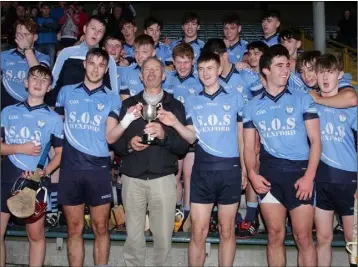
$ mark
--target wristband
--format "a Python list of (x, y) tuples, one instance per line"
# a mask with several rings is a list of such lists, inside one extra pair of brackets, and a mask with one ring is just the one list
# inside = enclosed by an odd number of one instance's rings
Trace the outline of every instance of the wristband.
[(121, 120), (120, 124), (123, 129), (127, 129), (130, 124), (135, 120), (136, 120), (136, 118), (134, 114), (134, 112), (137, 110), (135, 109), (134, 111), (130, 113), (126, 113), (122, 120)]

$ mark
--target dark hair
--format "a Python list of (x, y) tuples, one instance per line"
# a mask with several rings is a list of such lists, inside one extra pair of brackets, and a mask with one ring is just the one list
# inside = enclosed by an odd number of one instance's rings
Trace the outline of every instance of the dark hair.
[(289, 53), (287, 49), (279, 43), (268, 48), (268, 50), (264, 52), (264, 53), (261, 57), (259, 63), (259, 67), (260, 73), (266, 80), (266, 75), (264, 74), (262, 70), (265, 69), (270, 69), (272, 62), (275, 57), (287, 57), (285, 58), (289, 59)]
[(200, 63), (211, 61), (215, 61), (215, 62), (219, 67), (220, 65), (220, 59), (219, 55), (213, 52), (205, 51), (203, 53), (202, 51), (197, 61), (197, 65), (202, 64)]
[(86, 55), (86, 61), (96, 56), (97, 57), (102, 57), (104, 61), (106, 61), (108, 65), (109, 61), (109, 54), (104, 49), (97, 47), (89, 50)]
[(108, 37), (107, 35), (103, 41), (103, 46), (105, 46), (108, 41), (111, 40), (118, 40), (123, 46), (123, 41), (120, 37), (112, 35), (108, 35)]
[(97, 15), (94, 15), (90, 17), (89, 18), (85, 25), (88, 26), (88, 25), (92, 20), (96, 20), (102, 24), (103, 24), (106, 29), (106, 21), (101, 17)]
[(279, 35), (280, 39), (280, 42), (282, 38), (282, 40), (289, 39), (294, 39), (298, 41), (301, 41), (301, 32), (299, 28), (291, 27), (292, 28), (288, 28), (281, 31), (280, 31)]
[(53, 78), (51, 70), (47, 67), (43, 65), (37, 65), (32, 67), (31, 67), (28, 72), (27, 78), (29, 78), (31, 76), (35, 76), (37, 74), (43, 77), (44, 77), (48, 76), (50, 79), (50, 84), (52, 84), (53, 80)]
[(303, 67), (308, 63), (311, 64), (315, 69), (315, 65), (317, 61), (321, 56), (322, 55), (320, 51), (316, 50), (311, 50), (313, 51), (305, 51), (298, 55), (295, 68), (297, 72), (300, 72)]
[(122, 30), (123, 27), (127, 24), (131, 24), (136, 27), (136, 24), (134, 19), (132, 18), (126, 18), (122, 19), (119, 25), (120, 30)]
[(240, 24), (241, 26), (240, 19), (240, 18), (238, 14), (236, 13), (231, 13), (227, 14), (223, 17), (222, 21), (223, 25), (230, 24), (235, 24), (239, 26)]
[(325, 54), (321, 56), (320, 56), (317, 61), (315, 67), (316, 71), (323, 70), (335, 70), (342, 71), (343, 69), (341, 60), (336, 57), (335, 55), (331, 54)]
[(17, 26), (21, 25), (25, 27), (30, 33), (35, 34), (37, 33), (37, 26), (35, 22), (31, 19), (20, 19), (16, 21), (14, 27), (16, 32), (16, 30)]
[(187, 57), (191, 59), (194, 59), (194, 51), (192, 47), (188, 43), (182, 42), (174, 47), (172, 52), (173, 60), (177, 57)]
[(190, 22), (195, 21), (196, 21), (199, 26), (200, 24), (200, 20), (199, 16), (196, 13), (190, 12), (189, 13), (185, 13), (182, 20), (182, 25), (183, 25)]
[(223, 40), (218, 38), (212, 38), (207, 41), (202, 49), (202, 52), (210, 52), (215, 53), (220, 55), (224, 54), (227, 50), (226, 46)]
[[(42, 2), (40, 6), (41, 9), (45, 7), (45, 6), (49, 6), (47, 7), (51, 8), (50, 4), (47, 2)], [(32, 9), (31, 8), (31, 10), (32, 10)]]
[(269, 46), (265, 43), (262, 41), (254, 41), (250, 43), (247, 46), (247, 51), (256, 49), (263, 53), (264, 53), (268, 50)]
[(161, 20), (159, 20), (154, 17), (151, 17), (147, 18), (144, 22), (144, 29), (146, 29), (155, 24), (158, 24), (159, 28), (160, 26), (160, 31), (163, 27), (163, 24)]
[(267, 19), (271, 17), (273, 18), (277, 18), (280, 22), (280, 12), (277, 10), (269, 10), (265, 12), (264, 12), (262, 17), (262, 21), (263, 20)]
[(133, 46), (136, 47), (144, 45), (151, 45), (154, 49), (155, 45), (154, 41), (152, 37), (146, 34), (142, 34), (140, 35), (135, 38)]

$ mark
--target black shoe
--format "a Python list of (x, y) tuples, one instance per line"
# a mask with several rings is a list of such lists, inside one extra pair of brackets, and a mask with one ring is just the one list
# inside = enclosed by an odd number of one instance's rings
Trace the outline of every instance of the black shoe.
[(339, 223), (338, 222), (333, 231), (333, 233), (337, 235), (341, 235), (344, 234), (343, 227), (344, 226)]

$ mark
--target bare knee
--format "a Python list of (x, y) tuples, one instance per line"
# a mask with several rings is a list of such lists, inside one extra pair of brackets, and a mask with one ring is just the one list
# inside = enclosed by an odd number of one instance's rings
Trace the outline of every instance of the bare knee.
[(28, 231), (28, 238), (30, 242), (37, 242), (44, 241), (45, 239), (44, 229), (33, 229), (30, 231)]
[(69, 221), (67, 222), (68, 230), (68, 236), (71, 237), (80, 237), (82, 236), (83, 228), (84, 224), (83, 221), (79, 220), (72, 220), (74, 221)]
[(304, 231), (301, 229), (300, 231), (294, 232), (294, 237), (298, 246), (299, 247), (303, 249), (307, 248), (308, 247), (312, 244), (313, 240), (312, 239), (312, 235), (311, 231)]
[(219, 224), (220, 241), (221, 240), (229, 240), (235, 237), (235, 228), (234, 224), (229, 224), (223, 225), (225, 224)]
[(205, 243), (208, 233), (208, 229), (207, 225), (206, 227), (198, 226), (194, 226), (196, 227), (192, 227), (192, 229), (191, 240), (195, 243)]
[(320, 245), (324, 245), (331, 244), (331, 243), (333, 239), (333, 233), (320, 233), (318, 230), (317, 232), (317, 244)]
[(104, 236), (108, 234), (108, 223), (103, 219), (104, 220), (94, 221), (92, 224), (92, 226), (95, 236)]
[(268, 244), (271, 246), (282, 246), (284, 242), (285, 236), (285, 229), (277, 228), (270, 227), (272, 228), (268, 229)]

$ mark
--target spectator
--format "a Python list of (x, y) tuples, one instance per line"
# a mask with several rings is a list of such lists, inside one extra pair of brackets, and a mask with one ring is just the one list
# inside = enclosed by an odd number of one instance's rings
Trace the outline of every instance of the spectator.
[(25, 7), (21, 5), (18, 5), (16, 8), (16, 13), (17, 19), (25, 19)]
[(342, 43), (349, 46), (355, 47), (357, 34), (357, 21), (352, 15), (350, 10), (346, 9), (343, 14), (343, 16), (338, 25), (339, 29), (337, 40)]
[(58, 34), (58, 36), (60, 40), (60, 44), (61, 48), (65, 48), (71, 46), (73, 46), (76, 42), (79, 35), (79, 27), (78, 29), (79, 21), (79, 17), (77, 13), (77, 11), (74, 5), (71, 5), (67, 7), (67, 8), (64, 16), (60, 19), (59, 24), (63, 26)]
[(87, 23), (88, 19), (89, 18), (84, 9), (83, 3), (82, 2), (78, 2), (76, 5), (76, 7), (78, 11), (79, 22), (78, 29), (79, 27), (80, 36), (82, 36), (84, 32), (83, 33), (83, 28), (86, 23)]
[(116, 4), (113, 8), (112, 13), (109, 18), (108, 27), (108, 35), (117, 37), (121, 39), (123, 39), (124, 38), (120, 28), (120, 23), (123, 18), (123, 8), (121, 4)]
[(61, 18), (65, 15), (65, 8), (66, 2), (64, 1), (59, 1), (59, 6), (52, 9), (51, 16), (52, 17), (58, 22), (59, 22)]
[(38, 8), (36, 7), (32, 7), (31, 10), (30, 14), (30, 18), (35, 21), (36, 21), (37, 18), (39, 14), (40, 13)]
[(36, 21), (38, 34), (38, 38), (36, 42), (36, 47), (39, 52), (49, 55), (50, 59), (50, 65), (52, 70), (54, 63), (56, 51), (57, 35), (56, 35), (58, 28), (58, 23), (54, 18), (50, 17), (50, 13), (51, 9), (47, 2), (43, 2), (41, 5), (41, 10), (42, 16), (37, 18)]
[(98, 16), (108, 24), (109, 18), (106, 6), (102, 3), (100, 3), (98, 7)]

